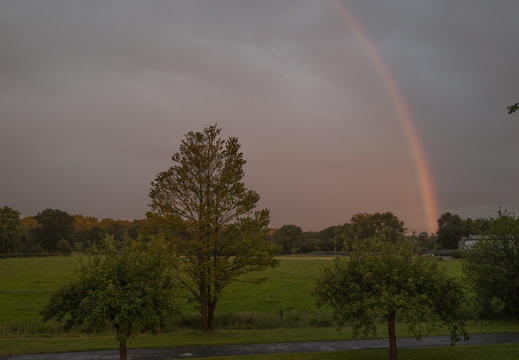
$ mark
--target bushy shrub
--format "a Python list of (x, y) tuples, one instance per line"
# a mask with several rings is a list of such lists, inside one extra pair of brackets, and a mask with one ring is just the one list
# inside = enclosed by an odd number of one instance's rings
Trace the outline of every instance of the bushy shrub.
[(462, 259), (464, 254), (463, 251), (459, 250), (454, 250), (452, 253), (453, 260), (454, 259)]
[(32, 247), (31, 252), (33, 253), (37, 253), (37, 254), (45, 252), (45, 250), (39, 245), (35, 245), (37, 246)]
[(68, 254), (72, 253), (73, 250), (68, 241), (63, 238), (59, 240), (56, 246), (56, 249), (61, 253)]

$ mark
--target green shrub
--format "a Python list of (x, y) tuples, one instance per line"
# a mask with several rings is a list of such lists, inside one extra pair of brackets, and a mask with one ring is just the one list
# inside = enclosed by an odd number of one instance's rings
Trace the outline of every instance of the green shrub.
[(453, 260), (454, 259), (462, 259), (464, 254), (463, 251), (459, 250), (454, 250), (452, 253)]
[(31, 252), (34, 253), (42, 253), (46, 251), (39, 245), (35, 245), (37, 246), (32, 247)]
[(63, 238), (59, 240), (56, 246), (56, 248), (58, 251), (58, 252), (66, 254), (71, 254), (73, 250), (68, 241)]

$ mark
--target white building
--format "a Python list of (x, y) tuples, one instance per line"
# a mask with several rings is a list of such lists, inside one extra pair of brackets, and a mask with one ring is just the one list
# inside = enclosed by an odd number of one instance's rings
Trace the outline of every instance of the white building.
[(468, 238), (464, 237), (462, 237), (460, 241), (458, 243), (458, 247), (460, 250), (469, 249), (474, 245), (476, 241), (482, 238), (482, 236), (480, 235), (469, 235), (469, 237)]

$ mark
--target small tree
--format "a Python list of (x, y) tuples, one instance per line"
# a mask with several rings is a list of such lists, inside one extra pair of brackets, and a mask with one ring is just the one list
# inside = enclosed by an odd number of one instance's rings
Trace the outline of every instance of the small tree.
[(73, 250), (68, 241), (64, 239), (60, 239), (57, 244), (56, 246), (56, 250), (63, 254), (71, 254)]
[(105, 329), (108, 323), (115, 329), (121, 360), (127, 360), (126, 342), (141, 331), (150, 330), (155, 333), (167, 317), (173, 314), (177, 307), (173, 301), (175, 293), (175, 286), (173, 274), (173, 261), (170, 249), (163, 240), (156, 238), (150, 241), (125, 239), (121, 242), (117, 242), (111, 237), (106, 237), (99, 246), (90, 248), (85, 262), (81, 260), (74, 280), (62, 286), (50, 295), (48, 302), (41, 310), (41, 315), (45, 321), (55, 318), (59, 321), (65, 321), (65, 329), (81, 325), (91, 331), (99, 331)]
[(508, 113), (509, 115), (516, 112), (518, 109), (519, 111), (519, 103), (516, 103), (512, 105), (507, 107)]
[(244, 273), (261, 270), (278, 265), (274, 256), (278, 247), (266, 240), (269, 221), (269, 214), (267, 208), (256, 212), (255, 208), (260, 198), (255, 191), (246, 189), (242, 180), (244, 176), (243, 167), (245, 163), (237, 138), (230, 138), (225, 141), (219, 138), (220, 130), (215, 125), (204, 129), (203, 132), (189, 132), (182, 141), (179, 152), (174, 154), (172, 158), (175, 165), (157, 175), (150, 192), (151, 210), (147, 215), (150, 222), (149, 228), (162, 233), (177, 244), (183, 264), (182, 271), (184, 275), (181, 280), (199, 304), (202, 328), (205, 332), (215, 327), (215, 311), (218, 300), (225, 287)]
[(491, 219), (489, 230), (483, 234), (483, 238), (477, 241), (472, 248), (467, 251), (464, 257), (463, 265), (467, 280), (475, 290), (477, 302), (481, 307), (481, 316), (504, 315), (519, 320), (519, 217), (504, 211), (500, 211), (497, 219)]
[(465, 307), (464, 293), (457, 280), (446, 275), (438, 265), (437, 260), (429, 256), (418, 256), (413, 253), (411, 245), (400, 240), (394, 244), (389, 242), (372, 239), (367, 243), (357, 245), (350, 258), (337, 258), (330, 264), (323, 267), (317, 284), (313, 291), (319, 305), (327, 304), (331, 306), (338, 321), (339, 326), (343, 326), (348, 320), (352, 322), (354, 335), (376, 333), (376, 322), (387, 322), (390, 348), (389, 359), (397, 360), (397, 348), (395, 324), (397, 318), (407, 323), (410, 332), (418, 339), (422, 337), (437, 326), (447, 326), (450, 330), (452, 343), (460, 341), (462, 336), (467, 339), (467, 334), (464, 329)]

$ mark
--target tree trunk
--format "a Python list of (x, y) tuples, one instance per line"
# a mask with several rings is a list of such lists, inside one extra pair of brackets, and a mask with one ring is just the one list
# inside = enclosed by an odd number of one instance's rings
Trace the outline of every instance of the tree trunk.
[(389, 359), (392, 360), (397, 360), (397, 347), (396, 336), (395, 321), (396, 313), (394, 312), (389, 315), (388, 319), (388, 323), (389, 345)]
[(211, 301), (207, 300), (202, 303), (201, 301), (201, 305), (200, 310), (201, 317), (202, 329), (204, 332), (214, 330), (215, 326), (215, 317), (216, 301)]
[(125, 340), (124, 342), (119, 342), (119, 348), (120, 360), (127, 360), (127, 348)]
[(203, 279), (199, 287), (200, 293), (199, 297), (200, 311), (202, 331), (207, 332), (215, 329), (215, 312), (217, 301), (213, 295), (210, 287), (206, 285), (207, 283), (205, 279)]
[(208, 331), (209, 329), (208, 317), (208, 313), (207, 304), (201, 304), (200, 309), (201, 323), (202, 327), (202, 331)]
[(215, 326), (215, 317), (216, 301), (210, 301), (208, 305), (208, 330), (214, 330)]
[(199, 286), (199, 298), (198, 298), (200, 306), (200, 311), (202, 331), (205, 332), (209, 330), (208, 315), (208, 305), (209, 301), (208, 297), (206, 281), (205, 277), (202, 274)]

